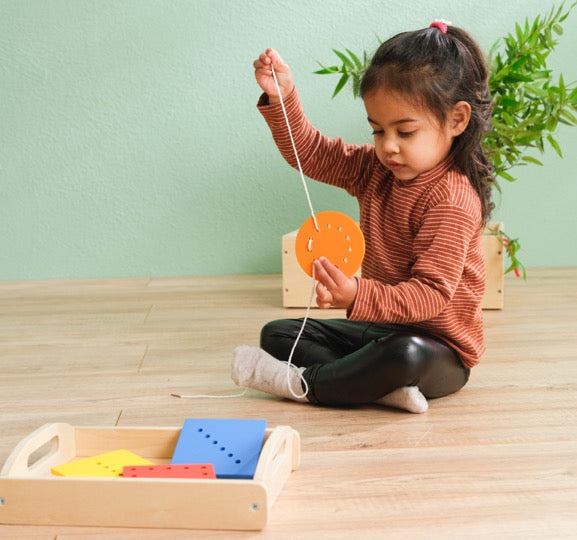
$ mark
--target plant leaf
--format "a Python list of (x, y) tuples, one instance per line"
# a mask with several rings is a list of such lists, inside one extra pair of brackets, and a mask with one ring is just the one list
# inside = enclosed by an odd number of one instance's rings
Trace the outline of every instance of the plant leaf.
[(350, 76), (346, 73), (344, 73), (337, 84), (333, 93), (332, 98), (334, 98), (342, 89), (346, 84)]
[(352, 51), (347, 48), (346, 51), (351, 59), (352, 59), (358, 69), (363, 69), (363, 65), (358, 56), (353, 53)]
[(510, 182), (512, 182), (516, 181), (516, 178), (515, 178), (508, 173), (502, 170), (500, 171), (496, 171), (496, 174), (501, 177)]
[(574, 116), (569, 110), (565, 109), (564, 109), (560, 111), (560, 121), (567, 124), (567, 125), (576, 126), (577, 124), (577, 117)]
[(322, 69), (312, 72), (315, 74), (329, 74), (338, 73), (340, 70), (338, 66), (334, 66), (324, 67), (323, 65), (319, 63), (319, 65), (321, 65)]
[(558, 143), (553, 137), (551, 134), (547, 135), (547, 139), (551, 145), (558, 155), (562, 158), (563, 156), (562, 151), (559, 144)]
[(531, 156), (524, 156), (523, 155), (522, 160), (528, 163), (532, 163), (541, 166), (543, 166), (543, 163), (537, 159)]
[(343, 53), (335, 49), (332, 49), (333, 51), (339, 58), (343, 63), (343, 66), (345, 66), (352, 69), (354, 68), (354, 66), (350, 59)]

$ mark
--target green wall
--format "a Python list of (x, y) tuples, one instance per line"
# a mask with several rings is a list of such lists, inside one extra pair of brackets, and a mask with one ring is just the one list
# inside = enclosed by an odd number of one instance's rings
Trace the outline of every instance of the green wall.
[[(308, 115), (326, 134), (361, 143), (371, 140), (362, 105), (347, 93), (330, 100), (334, 79), (312, 75), (317, 61), (332, 62), (331, 47), (374, 50), (376, 33), (383, 38), (403, 30), (421, 27), (440, 16), (470, 30), (486, 49), (524, 17), (547, 12), (554, 2), (537, 0), (511, 2), (343, 0), (317, 2), (289, 0), (0, 0), (0, 280), (17, 280), (236, 274), (281, 272), (280, 243), (282, 234), (299, 227), (309, 214), (298, 174), (282, 162), (255, 107), (259, 92), (252, 73), (253, 58), (268, 45), (277, 48), (291, 65)], [(522, 260), (529, 266), (577, 265), (576, 219), (577, 185), (575, 178), (577, 129), (564, 128), (559, 137), (566, 154), (564, 161), (549, 153), (544, 169), (534, 166), (517, 170), (520, 181), (506, 187), (496, 217), (505, 221), (508, 233), (523, 239)], [(577, 13), (571, 15), (553, 64), (564, 71), (567, 80), (577, 80)], [(356, 204), (342, 192), (309, 182), (314, 210), (337, 209), (356, 216)]]

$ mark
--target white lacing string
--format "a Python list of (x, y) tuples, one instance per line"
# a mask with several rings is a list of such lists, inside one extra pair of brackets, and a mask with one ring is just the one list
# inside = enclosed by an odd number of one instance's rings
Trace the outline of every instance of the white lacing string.
[[(314, 264), (312, 270), (312, 284), (310, 296), (305, 315), (300, 329), (292, 348), (287, 361), (287, 382), (289, 390), (292, 396), (298, 399), (306, 397), (309, 390), (308, 384), (297, 367), (292, 364), (292, 358), (298, 343), (303, 332), (310, 314), (311, 307), (314, 296), (315, 288), (315, 277)], [(301, 394), (297, 394), (292, 388), (291, 386), (290, 369), (292, 368), (297, 369), (301, 381), (305, 391)]]
[(248, 389), (246, 387), (242, 392), (230, 395), (215, 395), (199, 394), (191, 395), (175, 393), (171, 393), (170, 396), (185, 399), (224, 399), (242, 397), (245, 395)]
[[(271, 71), (277, 92), (289, 136), (296, 161), (311, 214), (316, 230), (320, 231), (317, 221), (304, 175), (287, 113), (281, 91), (275, 71), (273, 63), (271, 61)], [(292, 348), (287, 361), (287, 380), (289, 391), (294, 398), (301, 399), (307, 396), (309, 389), (308, 384), (299, 370), (298, 372), (305, 391), (301, 394), (297, 394), (292, 388), (290, 384), (290, 372), (291, 368), (297, 369), (292, 362), (293, 355), (303, 332), (310, 314), (310, 311), (314, 296), (316, 278), (313, 264), (312, 271), (312, 284), (310, 296), (305, 315), (300, 329)]]
[(278, 81), (272, 62), (271, 63), (271, 70), (276, 89), (278, 94), (279, 100), (286, 124), (292, 147), (296, 160), (301, 179), (304, 189), (310, 211), (316, 230), (320, 230), (318, 225), (305, 178), (304, 175), (293, 136), (292, 131), (286, 110), (280, 87)]
[[(298, 333), (286, 363), (287, 367), (287, 383), (289, 391), (294, 398), (301, 399), (307, 396), (309, 389), (308, 383), (304, 378), (301, 371), (291, 362), (297, 345), (303, 332), (309, 317), (314, 295), (316, 283), (314, 265), (312, 266), (312, 284), (310, 296), (305, 315), (300, 329)], [(304, 175), (293, 136), (280, 88), (273, 66), (271, 62), (271, 71), (278, 95), (279, 100), (286, 124), (293, 151), (296, 159), (298, 168), (313, 222), (317, 231), (320, 231), (317, 221)], [(170, 396), (181, 398), (190, 398), (195, 399), (199, 398), (222, 399), (241, 397), (245, 395), (248, 389), (246, 387), (242, 392), (231, 395), (206, 395), (202, 394), (194, 395), (189, 395), (173, 393)], [(290, 383), (291, 382), (290, 369), (296, 369), (303, 386), (304, 390), (302, 394), (297, 394), (293, 389)]]

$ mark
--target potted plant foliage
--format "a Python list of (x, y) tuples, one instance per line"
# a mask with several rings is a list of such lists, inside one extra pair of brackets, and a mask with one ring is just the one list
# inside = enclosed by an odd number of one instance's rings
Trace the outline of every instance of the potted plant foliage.
[[(514, 32), (497, 40), (489, 51), (490, 78), (489, 86), (493, 102), (492, 121), (492, 130), (485, 135), (484, 145), (494, 164), (495, 187), (500, 191), (499, 179), (511, 182), (516, 180), (511, 171), (515, 167), (530, 164), (543, 165), (534, 155), (551, 148), (562, 158), (562, 151), (555, 137), (559, 124), (577, 126), (577, 83), (566, 84), (562, 74), (555, 80), (547, 62), (550, 53), (554, 51), (563, 32), (563, 23), (577, 3), (573, 2), (567, 9), (564, 1), (559, 8), (553, 8), (547, 16), (539, 16), (531, 23), (526, 19), (523, 25), (516, 23)], [(316, 74), (341, 75), (333, 91), (333, 98), (348, 84), (352, 84), (353, 97), (358, 97), (360, 80), (370, 61), (366, 51), (359, 55), (346, 48), (344, 52), (332, 49), (342, 64), (327, 67), (321, 64), (321, 68)], [(516, 275), (526, 277), (526, 271), (517, 256), (520, 247), (519, 238), (509, 238), (499, 226), (495, 226), (490, 232), (500, 237), (509, 260), (505, 273), (513, 271)]]

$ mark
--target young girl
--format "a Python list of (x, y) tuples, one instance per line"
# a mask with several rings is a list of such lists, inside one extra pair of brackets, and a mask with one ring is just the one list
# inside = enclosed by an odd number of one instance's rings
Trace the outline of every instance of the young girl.
[[(488, 72), (483, 54), (472, 38), (463, 30), (435, 20), (429, 28), (394, 36), (379, 47), (362, 79), (360, 89), (375, 144), (358, 146), (322, 136), (304, 116), (289, 68), (271, 48), (254, 62), (256, 80), (264, 92), (258, 105), (284, 158), (293, 166), (297, 166), (279, 100), (283, 99), (304, 173), (311, 178), (345, 189), (358, 200), (366, 248), (361, 278), (349, 278), (324, 257), (314, 263), (318, 307), (346, 308), (347, 319), (308, 320), (292, 358), (293, 370), (286, 364), (302, 324), (301, 320), (270, 321), (261, 331), (261, 348), (243, 346), (236, 349), (232, 367), (232, 378), (237, 384), (299, 401), (330, 405), (381, 403), (423, 413), (427, 408), (427, 400), (456, 392), (466, 384), (471, 368), (478, 363), (484, 351), (481, 305), (486, 274), (479, 237), (492, 209), (490, 194), (493, 170), (481, 146), (482, 135), (490, 126), (491, 102), (487, 84)], [(280, 97), (271, 73), (274, 66)]]

